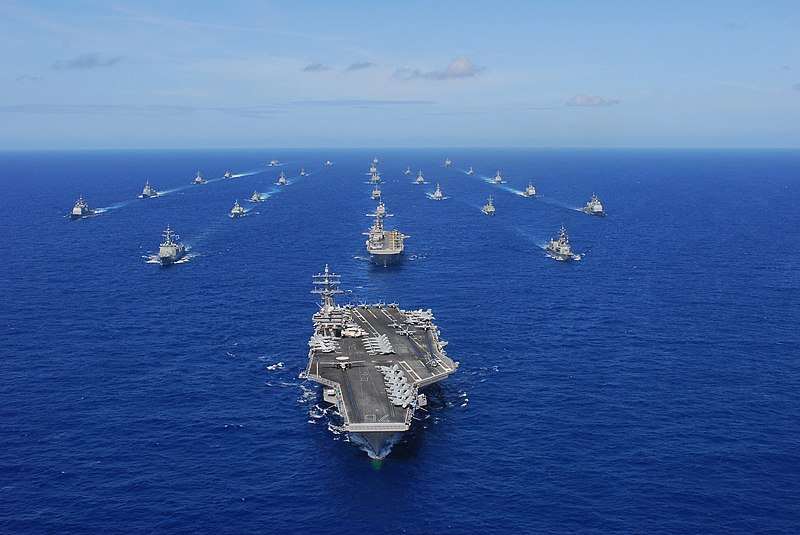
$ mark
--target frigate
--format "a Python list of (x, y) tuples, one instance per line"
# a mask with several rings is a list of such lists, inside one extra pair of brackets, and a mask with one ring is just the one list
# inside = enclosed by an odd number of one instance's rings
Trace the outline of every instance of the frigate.
[(482, 207), (482, 212), (487, 215), (494, 216), (496, 212), (496, 210), (493, 204), (493, 200), (491, 195), (490, 195), (487, 200), (487, 204)]
[(200, 171), (198, 171), (195, 178), (192, 183), (196, 185), (201, 185), (206, 183), (206, 179), (205, 181), (202, 176)]
[(139, 198), (150, 198), (158, 196), (160, 193), (153, 189), (148, 179), (142, 192), (139, 196)]
[(529, 183), (526, 187), (523, 193), (524, 196), (531, 198), (535, 198), (536, 196), (536, 190), (532, 182), (529, 182)]
[(377, 207), (375, 213), (366, 215), (376, 218), (369, 231), (364, 233), (368, 238), (366, 241), (366, 247), (371, 256), (371, 259), (377, 263), (386, 266), (399, 260), (404, 249), (404, 240), (410, 237), (395, 229), (390, 231), (386, 230), (383, 223), (384, 218), (390, 215), (386, 211), (384, 203), (380, 202)]
[(96, 214), (95, 210), (90, 209), (88, 204), (83, 200), (82, 195), (80, 195), (69, 215), (70, 219), (81, 219), (79, 218), (90, 216)]
[(302, 377), (322, 385), (324, 402), (335, 405), (347, 434), (360, 436), (367, 447), (371, 457), (381, 458), (389, 453), (391, 437), (409, 430), (416, 410), (428, 404), (422, 389), (446, 378), (457, 370), (459, 364), (445, 353), (446, 341), (442, 341), (431, 310), (402, 310), (397, 304), (347, 305), (342, 306), (335, 303), (335, 296), (344, 292), (338, 288), (340, 276), (330, 272), (326, 264), (324, 272), (313, 276), (315, 287), (313, 293), (321, 296), (320, 309), (313, 316), (314, 332), (309, 341), (308, 363)]
[(592, 194), (590, 201), (580, 210), (590, 215), (601, 216), (605, 215), (602, 205), (595, 194)]
[(238, 199), (237, 199), (231, 211), (230, 212), (230, 217), (239, 217), (244, 215), (245, 213), (245, 209), (238, 203)]
[(548, 255), (557, 260), (564, 261), (576, 260), (580, 258), (579, 255), (575, 255), (572, 251), (566, 231), (565, 227), (562, 225), (559, 237), (551, 240), (545, 248)]
[(158, 259), (162, 266), (170, 265), (184, 256), (186, 252), (186, 246), (183, 244), (176, 241), (180, 238), (167, 226), (166, 230), (163, 233), (165, 239), (163, 243), (161, 243), (159, 248)]

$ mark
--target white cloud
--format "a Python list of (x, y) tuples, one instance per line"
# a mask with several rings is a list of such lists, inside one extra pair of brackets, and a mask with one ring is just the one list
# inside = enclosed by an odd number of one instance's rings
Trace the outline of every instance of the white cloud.
[(608, 99), (597, 96), (589, 96), (585, 94), (579, 94), (568, 100), (565, 104), (568, 106), (582, 106), (586, 107), (599, 106), (609, 106), (617, 104), (621, 101), (617, 99)]
[(442, 80), (459, 78), (472, 77), (483, 69), (477, 66), (464, 56), (460, 56), (451, 62), (449, 66), (443, 71), (428, 71), (424, 72), (417, 69), (397, 69), (394, 77), (408, 80), (413, 79), (423, 79)]

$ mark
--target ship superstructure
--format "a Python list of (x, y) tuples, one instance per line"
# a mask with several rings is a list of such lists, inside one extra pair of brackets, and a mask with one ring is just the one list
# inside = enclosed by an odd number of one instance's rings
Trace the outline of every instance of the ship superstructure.
[(523, 195), (530, 198), (535, 198), (536, 196), (536, 190), (532, 182), (529, 182), (524, 191), (523, 190)]
[(404, 310), (395, 305), (340, 306), (335, 303), (335, 296), (344, 292), (338, 288), (340, 276), (330, 272), (326, 264), (324, 272), (313, 276), (315, 287), (312, 293), (322, 296), (318, 311), (313, 316), (314, 332), (309, 341), (308, 365), (302, 376), (323, 385), (323, 401), (336, 406), (346, 432), (363, 438), (372, 457), (386, 456), (390, 437), (410, 429), (415, 411), (428, 403), (421, 389), (444, 379), (456, 371), (458, 364), (445, 353), (446, 342), (442, 341), (431, 310)]
[(170, 265), (184, 256), (186, 252), (186, 246), (182, 243), (178, 242), (179, 237), (172, 231), (168, 225), (166, 229), (163, 233), (164, 238), (164, 242), (160, 244), (158, 255), (158, 259), (162, 266)]
[(491, 195), (490, 195), (487, 200), (487, 204), (482, 207), (482, 212), (487, 215), (494, 216), (496, 212), (496, 210), (493, 204), (493, 200)]
[(70, 219), (79, 219), (83, 217), (87, 217), (96, 214), (95, 210), (90, 209), (88, 203), (85, 202), (81, 195), (80, 195), (69, 215)]
[(563, 224), (562, 225), (559, 237), (551, 240), (546, 247), (546, 252), (554, 259), (562, 261), (567, 261), (579, 259), (579, 256), (574, 254), (571, 248), (566, 230)]
[(367, 215), (375, 218), (374, 222), (369, 231), (364, 233), (368, 238), (366, 241), (366, 249), (370, 254), (372, 260), (385, 266), (398, 261), (404, 249), (404, 240), (410, 237), (395, 229), (390, 231), (385, 229), (383, 219), (392, 214), (387, 214), (384, 203), (380, 201), (375, 212)]
[(198, 171), (195, 178), (192, 183), (192, 184), (199, 185), (205, 184), (207, 182), (203, 178), (200, 171)]
[(154, 189), (151, 185), (149, 180), (147, 180), (142, 192), (139, 196), (139, 198), (152, 198), (158, 196), (159, 192)]
[(230, 212), (230, 217), (240, 217), (244, 215), (245, 213), (245, 209), (239, 203), (237, 198), (233, 207)]
[(592, 194), (590, 201), (580, 210), (590, 215), (601, 216), (605, 215), (602, 205), (595, 194)]

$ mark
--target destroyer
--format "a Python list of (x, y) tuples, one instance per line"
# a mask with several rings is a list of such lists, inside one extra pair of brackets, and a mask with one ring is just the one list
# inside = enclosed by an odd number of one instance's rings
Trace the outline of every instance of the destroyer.
[(198, 171), (195, 178), (192, 183), (196, 185), (201, 185), (206, 183), (207, 181), (203, 179), (202, 175), (201, 175), (200, 171)]
[(418, 176), (414, 183), (417, 184), (427, 184), (427, 183), (424, 178), (423, 173), (422, 171), (419, 171)]
[(445, 167), (451, 167), (452, 163), (452, 161), (448, 158), (444, 161)]
[(420, 390), (453, 374), (459, 366), (445, 352), (446, 341), (442, 341), (431, 310), (402, 310), (395, 304), (385, 305), (341, 306), (335, 303), (334, 296), (344, 292), (338, 288), (340, 276), (330, 273), (326, 264), (324, 273), (313, 276), (315, 288), (312, 292), (321, 296), (320, 310), (313, 315), (314, 332), (309, 341), (308, 365), (300, 376), (323, 385), (323, 401), (336, 406), (345, 430), (352, 435), (358, 435), (366, 441), (370, 456), (379, 458), (388, 454), (390, 437), (410, 429), (415, 411), (427, 404), (426, 396)]
[(277, 185), (285, 186), (289, 184), (288, 183), (285, 175), (282, 171), (276, 184)]
[(375, 217), (375, 221), (369, 231), (362, 234), (369, 236), (366, 242), (366, 247), (371, 256), (372, 260), (385, 266), (398, 261), (404, 249), (404, 239), (411, 237), (396, 230), (386, 231), (383, 224), (383, 219), (388, 216), (383, 202), (380, 202), (374, 214), (367, 214), (368, 216)]
[(557, 260), (564, 261), (576, 260), (579, 259), (579, 255), (573, 254), (565, 228), (562, 223), (560, 236), (551, 240), (546, 247), (546, 252), (553, 258)]
[(303, 168), (302, 167), (300, 174), (300, 176), (304, 177), (308, 176), (308, 175), (307, 171)]
[(264, 201), (261, 196), (259, 192), (256, 190), (250, 198), (250, 202), (251, 201), (256, 203)]
[(409, 175), (413, 173), (412, 172), (410, 168), (411, 167), (407, 167), (407, 168), (404, 172), (405, 175)]
[(500, 171), (498, 170), (493, 180), (494, 183), (497, 184), (505, 183), (505, 182), (502, 177)]
[(223, 178), (227, 179), (231, 179), (235, 177), (229, 172), (231, 171), (226, 171), (224, 175), (223, 174)]
[(69, 215), (70, 219), (78, 219), (89, 216), (93, 215), (97, 212), (89, 208), (89, 206), (83, 199), (81, 194), (75, 204)]
[(592, 194), (590, 201), (580, 210), (587, 214), (597, 216), (604, 216), (605, 214), (604, 210), (602, 205), (595, 194)]
[(494, 216), (496, 212), (495, 206), (494, 208), (493, 204), (493, 200), (491, 195), (490, 195), (487, 200), (487, 204), (483, 206), (481, 210), (485, 214), (490, 216)]
[(371, 183), (374, 184), (379, 184), (381, 181), (381, 175), (378, 173), (373, 173), (371, 176)]
[(184, 256), (186, 252), (186, 246), (183, 244), (176, 241), (179, 237), (171, 231), (169, 225), (163, 233), (165, 240), (160, 245), (158, 256), (158, 259), (162, 266), (170, 265)]
[(373, 163), (370, 167), (369, 172), (371, 173), (369, 174), (374, 174), (378, 173), (378, 171), (377, 166)]
[(381, 193), (380, 186), (376, 185), (373, 190), (371, 196), (372, 200), (380, 200), (381, 198)]
[(531, 198), (535, 198), (536, 196), (536, 190), (532, 182), (529, 182), (523, 193), (524, 196)]
[(238, 199), (237, 199), (231, 211), (230, 212), (230, 217), (239, 217), (244, 215), (245, 213), (245, 209), (238, 203)]
[(271, 167), (276, 167), (280, 165), (280, 164), (279, 160), (275, 159), (273, 159), (269, 162), (268, 166)]
[(434, 201), (435, 200), (439, 201), (444, 199), (439, 183), (437, 183), (437, 187), (435, 191), (432, 195), (431, 197)]
[(471, 165), (470, 167), (466, 173), (468, 176), (472, 176), (474, 173), (474, 171)]
[(142, 194), (138, 195), (140, 199), (158, 197), (159, 193), (151, 187), (149, 180), (148, 180), (143, 190)]

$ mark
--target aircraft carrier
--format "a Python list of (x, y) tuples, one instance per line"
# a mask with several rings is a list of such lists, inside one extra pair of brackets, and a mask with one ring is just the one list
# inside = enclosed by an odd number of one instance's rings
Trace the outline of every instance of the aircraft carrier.
[(409, 430), (416, 410), (426, 405), (427, 400), (421, 389), (446, 378), (457, 370), (458, 364), (447, 355), (444, 349), (448, 342), (441, 340), (431, 310), (401, 310), (396, 304), (350, 305), (336, 305), (334, 297), (344, 292), (338, 288), (340, 276), (329, 272), (327, 264), (324, 273), (313, 276), (315, 288), (312, 292), (321, 296), (320, 310), (313, 315), (314, 333), (309, 341), (308, 365), (302, 376), (323, 386), (324, 401), (336, 406), (346, 432), (362, 436), (369, 448), (370, 456), (380, 458), (388, 454), (390, 437)]

